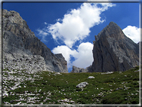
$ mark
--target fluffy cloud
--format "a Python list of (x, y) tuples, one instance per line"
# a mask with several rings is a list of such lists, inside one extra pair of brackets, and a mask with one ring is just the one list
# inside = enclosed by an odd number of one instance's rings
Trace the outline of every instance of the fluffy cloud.
[[(69, 47), (65, 46), (58, 46), (51, 51), (55, 54), (59, 53), (63, 53), (62, 54), (65, 58), (68, 64), (68, 68), (69, 68), (73, 65), (78, 67), (83, 68), (87, 67), (91, 65), (93, 60), (93, 53), (92, 55), (93, 44), (92, 44), (88, 42), (84, 43), (82, 43), (79, 45), (77, 50), (71, 50)], [(75, 58), (75, 61), (72, 62), (71, 60), (71, 56)]]
[(93, 56), (92, 52), (93, 48), (93, 44), (92, 44), (88, 42), (84, 43), (81, 43), (78, 48), (77, 50), (77, 54), (74, 54), (75, 60), (73, 63), (73, 65), (74, 65), (81, 68), (85, 68), (91, 65), (93, 61)]
[(131, 25), (127, 26), (127, 27), (123, 29), (124, 34), (131, 39), (136, 43), (140, 42), (140, 28), (138, 28), (135, 26), (129, 26)]
[(90, 28), (103, 22), (105, 21), (101, 19), (100, 14), (104, 11), (111, 7), (115, 5), (111, 3), (84, 3), (77, 9), (72, 9), (71, 11), (64, 15), (63, 19), (61, 19), (54, 24), (50, 24), (52, 25), (48, 26), (48, 30), (51, 34), (52, 36), (55, 40), (60, 39), (69, 47), (71, 48), (76, 41), (81, 40), (88, 36), (90, 32)]

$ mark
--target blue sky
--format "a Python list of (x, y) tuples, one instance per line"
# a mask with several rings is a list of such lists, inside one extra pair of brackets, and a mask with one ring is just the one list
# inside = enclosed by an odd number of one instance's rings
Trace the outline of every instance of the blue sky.
[(125, 3), (97, 3), (99, 4), (93, 3), (56, 3), (58, 2), (53, 3), (49, 3), (45, 2), (39, 3), (34, 2), (30, 3), (18, 3), (12, 2), (14, 3), (3, 3), (3, 9), (7, 9), (8, 11), (13, 10), (18, 12), (21, 16), (27, 23), (29, 27), (41, 41), (45, 43), (51, 50), (54, 54), (58, 53), (62, 53), (68, 63), (68, 67), (69, 73), (72, 69), (73, 65), (78, 67), (85, 68), (92, 64), (93, 58), (92, 52), (93, 46), (93, 41), (95, 41), (95, 37), (94, 36), (96, 35), (105, 27), (112, 21), (119, 25), (122, 30), (123, 30), (125, 34), (135, 42), (137, 43), (140, 41), (139, 16), (139, 3), (133, 3), (129, 2)]

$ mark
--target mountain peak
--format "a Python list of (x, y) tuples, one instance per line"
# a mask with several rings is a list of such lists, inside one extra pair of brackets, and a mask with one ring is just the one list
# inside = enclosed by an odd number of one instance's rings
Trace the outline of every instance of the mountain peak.
[(118, 25), (114, 22), (110, 22), (109, 25)]
[(94, 61), (92, 65), (92, 70), (96, 72), (115, 71), (124, 71), (129, 69), (138, 65), (139, 58), (138, 57), (138, 45), (136, 44), (131, 40), (127, 37), (125, 35), (122, 30), (116, 23), (112, 22), (110, 22), (96, 37), (95, 35), (95, 40), (93, 49), (93, 53)]
[(10, 23), (23, 24), (21, 25), (26, 24), (25, 21), (26, 20), (23, 20), (19, 13), (15, 11), (8, 11), (4, 9), (3, 10), (3, 20), (8, 19), (10, 19), (8, 21), (12, 22)]
[(110, 22), (109, 25), (108, 25), (96, 36), (95, 37), (95, 41), (96, 41), (103, 37), (107, 38), (112, 37), (118, 39), (124, 38), (125, 35), (122, 30), (116, 23), (112, 22)]
[(108, 26), (105, 28), (108, 28), (112, 30), (117, 30), (115, 29), (120, 30), (122, 29), (114, 22), (110, 22)]

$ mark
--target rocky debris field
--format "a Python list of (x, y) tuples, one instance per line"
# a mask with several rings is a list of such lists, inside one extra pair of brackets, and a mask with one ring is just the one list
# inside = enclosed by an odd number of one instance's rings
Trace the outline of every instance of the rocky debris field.
[(18, 56), (19, 55), (11, 56), (11, 54), (6, 54), (5, 56), (4, 54), (3, 63), (3, 69), (7, 69), (11, 71), (13, 71), (13, 69), (22, 70), (24, 70), (28, 72), (29, 73), (34, 73), (40, 71), (48, 70), (49, 72), (49, 70), (46, 65), (44, 59), (44, 58), (39, 55), (28, 55), (26, 54)]
[(116, 72), (104, 74), (99, 73), (101, 72), (93, 73), (63, 73), (47, 71), (34, 72), (29, 72), (24, 69), (12, 68), (13, 66), (9, 67), (5, 62), (3, 65), (4, 66), (3, 73), (3, 83), (2, 88), (3, 86), (2, 95), (2, 103), (5, 105), (13, 104), (16, 105), (37, 104), (91, 104), (138, 104), (139, 102), (139, 76), (138, 67), (136, 67), (127, 71), (123, 72)]

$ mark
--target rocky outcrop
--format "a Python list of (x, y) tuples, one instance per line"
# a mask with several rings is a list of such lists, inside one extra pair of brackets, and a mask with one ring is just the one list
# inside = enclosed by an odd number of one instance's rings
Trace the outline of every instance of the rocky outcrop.
[[(2, 21), (3, 27), (3, 57), (5, 62), (7, 59), (7, 65), (10, 64), (10, 65), (15, 62), (12, 61), (19, 61), (21, 58), (22, 60), (20, 64), (20, 65), (23, 63), (30, 64), (26, 61), (25, 57), (26, 55), (27, 61), (28, 59), (31, 63), (33, 67), (34, 65), (34, 63), (39, 63), (43, 66), (39, 66), (39, 69), (42, 70), (46, 70), (58, 72), (68, 72), (67, 67), (67, 63), (63, 57), (62, 55), (54, 55), (49, 48), (36, 37), (35, 37), (34, 33), (30, 30), (25, 20), (23, 20), (19, 14), (18, 12), (12, 11), (3, 10), (2, 19), (3, 17), (3, 23)], [(33, 69), (33, 71), (38, 69), (35, 67), (36, 68), (31, 68), (31, 66), (27, 66), (26, 70), (27, 69), (29, 68), (29, 70)], [(41, 60), (38, 60), (39, 59)]]
[(71, 73), (79, 73), (84, 72), (88, 72), (88, 69), (81, 68), (74, 66), (73, 65)]
[(66, 72), (67, 70), (67, 62), (63, 56), (62, 54), (55, 54), (55, 55), (57, 58), (57, 60), (58, 58), (61, 63), (63, 68), (63, 72)]
[(74, 66), (72, 66), (72, 71), (69, 73), (77, 73), (90, 72), (92, 71), (92, 66), (90, 66), (86, 68), (81, 68)]
[(91, 72), (98, 72), (115, 71), (124, 71), (136, 66), (138, 66), (139, 60), (139, 53), (138, 44), (135, 44), (132, 40), (125, 36), (125, 35), (119, 26), (113, 22), (110, 22), (108, 26), (107, 26), (96, 36), (95, 37), (94, 45), (93, 50), (93, 56), (94, 60), (91, 68)]
[(131, 68), (139, 65), (139, 47), (140, 43), (137, 44), (135, 43), (123, 33), (122, 29), (115, 23), (114, 22), (110, 22), (108, 26), (107, 26), (96, 36), (95, 37), (95, 41), (93, 42), (94, 46), (93, 49), (93, 56), (94, 60), (91, 66), (90, 66), (85, 69), (83, 68), (73, 67), (71, 72), (73, 73), (84, 72), (100, 72), (117, 71), (125, 71)]

